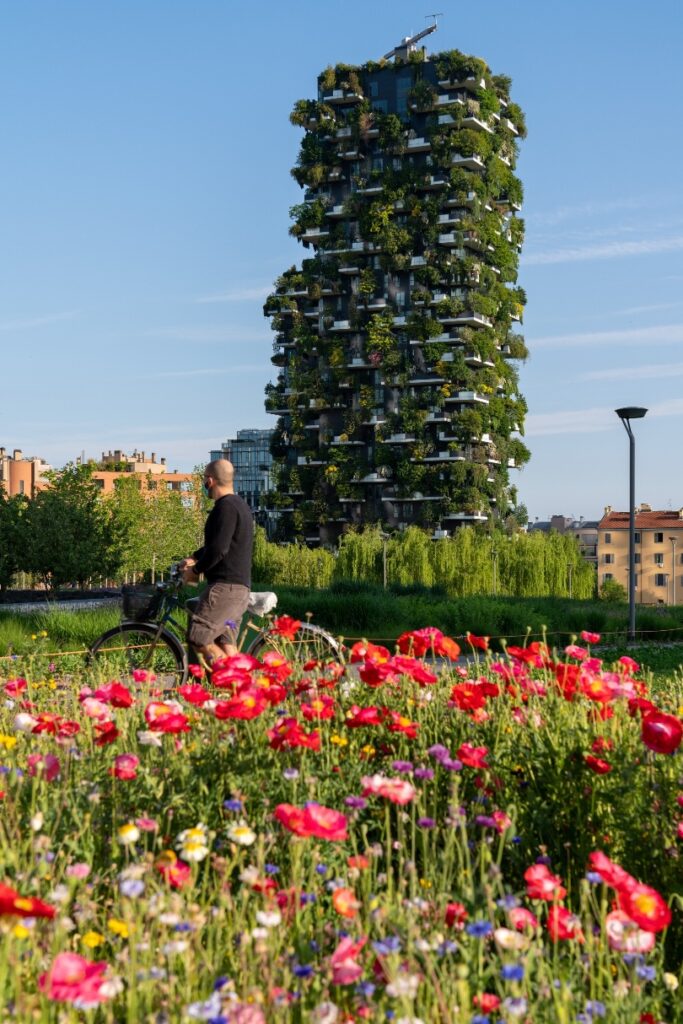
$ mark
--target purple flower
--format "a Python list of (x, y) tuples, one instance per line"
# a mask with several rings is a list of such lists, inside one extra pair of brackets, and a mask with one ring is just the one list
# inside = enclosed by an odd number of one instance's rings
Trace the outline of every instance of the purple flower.
[(474, 820), (476, 824), (485, 827), (493, 828), (496, 827), (496, 823), (494, 819), (489, 816), (483, 815), (477, 815)]
[(296, 780), (299, 776), (299, 770), (293, 767), (283, 769), (283, 777), (288, 780)]
[(415, 779), (430, 780), (434, 778), (434, 771), (430, 768), (426, 768), (420, 767), (414, 770), (414, 775)]
[(493, 928), (489, 920), (476, 920), (467, 925), (466, 926), (466, 932), (470, 935), (476, 938), (483, 938), (487, 936), (492, 932)]
[(448, 770), (453, 771), (461, 771), (463, 766), (461, 761), (457, 759), (454, 759), (449, 756), (445, 758), (441, 759), (442, 766)]
[(241, 800), (234, 798), (223, 801), (223, 808), (227, 810), (236, 812), (243, 810), (243, 803)]
[(434, 819), (429, 817), (422, 817), (417, 820), (418, 826), (425, 829), (430, 829), (435, 827), (436, 823)]
[(399, 760), (395, 760), (397, 761), (392, 762), (392, 768), (397, 771), (403, 773), (407, 773), (412, 772), (413, 768), (413, 764), (411, 762)]
[(446, 758), (450, 758), (450, 753), (446, 747), (440, 744), (436, 744), (427, 749), (427, 753), (440, 763)]
[(145, 887), (144, 883), (141, 879), (125, 878), (120, 881), (119, 886), (119, 890), (122, 895), (131, 898), (137, 898), (143, 894)]
[(352, 795), (345, 798), (345, 805), (351, 808), (358, 809), (364, 809), (367, 805), (367, 801), (365, 798), (358, 796)]

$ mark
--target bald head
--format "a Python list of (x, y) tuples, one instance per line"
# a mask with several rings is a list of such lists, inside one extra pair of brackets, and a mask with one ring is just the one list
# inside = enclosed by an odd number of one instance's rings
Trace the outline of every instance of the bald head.
[(211, 477), (218, 487), (232, 492), (234, 485), (234, 468), (232, 463), (226, 459), (218, 459), (207, 464), (205, 470), (205, 478)]

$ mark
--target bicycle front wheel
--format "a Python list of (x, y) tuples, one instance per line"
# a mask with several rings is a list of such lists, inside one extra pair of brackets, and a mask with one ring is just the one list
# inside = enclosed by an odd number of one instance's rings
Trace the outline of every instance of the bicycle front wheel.
[(313, 660), (324, 662), (340, 659), (341, 653), (341, 644), (326, 631), (315, 625), (303, 622), (292, 639), (287, 638), (267, 628), (258, 634), (250, 646), (247, 653), (259, 659), (268, 651), (276, 651), (291, 660), (296, 660), (303, 663)]
[(186, 681), (188, 672), (187, 654), (179, 639), (167, 629), (158, 634), (158, 627), (150, 623), (124, 622), (101, 635), (91, 647), (89, 653), (89, 662), (99, 670), (131, 679), (135, 670), (144, 670), (156, 676), (155, 685), (163, 689), (172, 689)]

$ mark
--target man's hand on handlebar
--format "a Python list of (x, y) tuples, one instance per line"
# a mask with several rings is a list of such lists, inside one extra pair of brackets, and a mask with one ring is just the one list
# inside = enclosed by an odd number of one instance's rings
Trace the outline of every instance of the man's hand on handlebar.
[(199, 576), (192, 570), (197, 561), (193, 557), (188, 557), (178, 563), (178, 568), (182, 575), (183, 582), (187, 584), (196, 584), (199, 580)]

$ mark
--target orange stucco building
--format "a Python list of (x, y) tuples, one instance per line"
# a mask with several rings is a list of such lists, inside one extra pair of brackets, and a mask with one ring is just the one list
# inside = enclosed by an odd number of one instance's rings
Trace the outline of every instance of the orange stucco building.
[[(658, 511), (642, 503), (636, 510), (635, 523), (635, 568), (636, 602), (643, 604), (683, 604), (683, 509)], [(598, 585), (612, 578), (628, 590), (629, 544), (629, 512), (614, 512), (608, 505), (598, 527)]]
[(180, 492), (184, 495), (184, 503), (189, 505), (193, 503), (194, 475), (190, 473), (169, 472), (165, 458), (158, 459), (153, 451), (147, 459), (144, 451), (140, 452), (136, 450), (130, 456), (118, 449), (107, 453), (103, 452), (100, 466), (109, 468), (96, 469), (93, 473), (93, 479), (104, 495), (112, 494), (117, 480), (134, 478), (138, 481), (141, 491), (149, 493), (162, 489)]
[(0, 447), (0, 489), (4, 491), (7, 496), (24, 495), (28, 498), (34, 497), (37, 492), (50, 485), (44, 475), (52, 468), (43, 459), (36, 457), (25, 457), (20, 449), (14, 449), (11, 456), (4, 447)]

